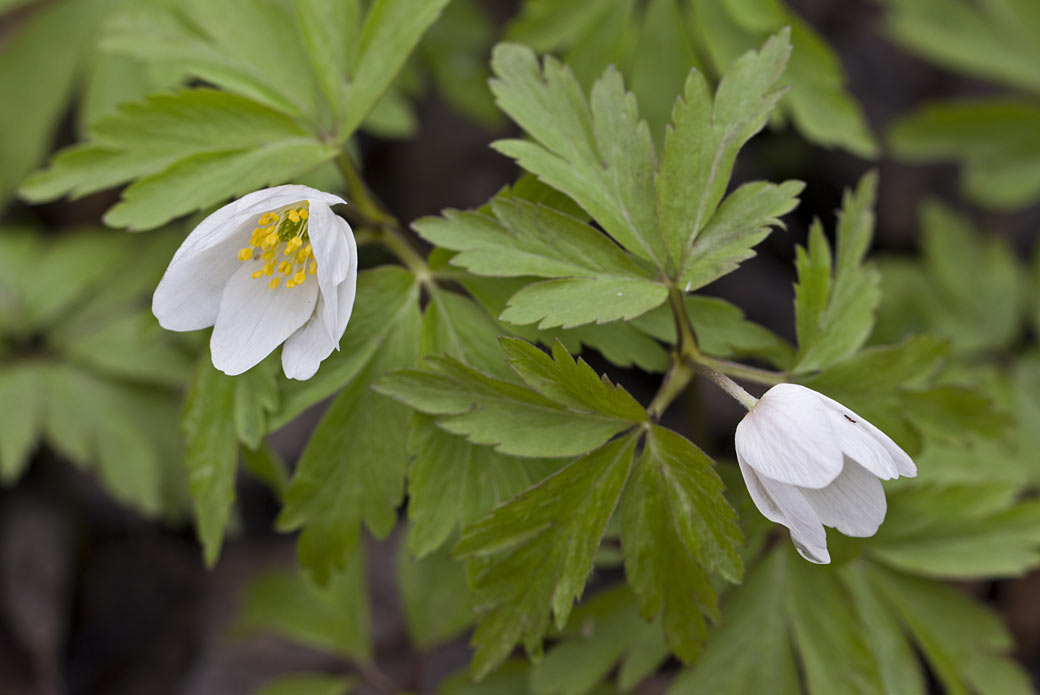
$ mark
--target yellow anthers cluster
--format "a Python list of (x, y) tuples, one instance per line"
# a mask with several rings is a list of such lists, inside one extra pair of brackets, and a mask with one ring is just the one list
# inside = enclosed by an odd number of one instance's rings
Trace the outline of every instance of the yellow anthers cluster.
[[(250, 275), (255, 279), (273, 276), (276, 271), (287, 278), (286, 287), (291, 288), (304, 284), (308, 274), (315, 275), (317, 271), (317, 263), (313, 261), (313, 250), (307, 233), (308, 207), (306, 203), (300, 207), (291, 207), (261, 214), (257, 220), (257, 227), (252, 231), (249, 246), (241, 249), (237, 256), (240, 261), (255, 260), (255, 249), (261, 249), (260, 259), (264, 265)], [(278, 289), (282, 277), (273, 277), (268, 283), (269, 289)], [(283, 255), (287, 258), (279, 262), (275, 260), (276, 250), (284, 242)]]

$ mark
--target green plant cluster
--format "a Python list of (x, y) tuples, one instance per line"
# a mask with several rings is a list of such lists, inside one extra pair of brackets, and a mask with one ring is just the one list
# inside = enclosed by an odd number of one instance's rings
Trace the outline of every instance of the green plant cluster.
[[(885, 145), (910, 161), (959, 160), (970, 199), (1003, 208), (1040, 201), (1040, 113), (1027, 96), (1039, 87), (1040, 14), (1031, 0), (887, 0), (887, 32), (935, 63), (1009, 86), (1016, 95), (929, 106), (898, 121), (882, 142), (870, 131), (833, 48), (779, 0), (526, 0), (496, 47), (494, 23), (476, 1), (457, 0), (207, 0), (132, 2), (0, 2), (19, 25), (0, 50), (0, 93), (20, 107), (0, 113), (0, 197), (12, 211), (0, 234), (0, 478), (13, 485), (42, 450), (91, 469), (116, 500), (170, 522), (191, 514), (208, 564), (216, 563), (233, 521), (237, 478), (245, 472), (268, 484), (280, 503), (276, 530), (296, 534), (299, 567), (261, 576), (247, 590), (235, 628), (244, 635), (265, 630), (363, 666), (360, 677), (292, 674), (262, 690), (265, 695), (352, 693), (374, 662), (364, 537), (398, 537), (396, 580), (415, 650), (427, 650), (471, 631), (472, 665), (438, 686), (444, 695), (533, 692), (548, 695), (629, 692), (668, 664), (669, 693), (925, 694), (930, 672), (948, 693), (1032, 693), (1027, 673), (1012, 659), (1009, 631), (986, 606), (945, 582), (1018, 576), (1040, 565), (1040, 460), (1040, 250), (1030, 265), (944, 203), (923, 202), (919, 256), (872, 259), (878, 175), (851, 182), (835, 222), (816, 220), (794, 258), (794, 344), (746, 318), (739, 306), (697, 291), (735, 271), (799, 203), (802, 181), (732, 181), (739, 151), (764, 128), (790, 126), (810, 142), (871, 158)], [(292, 181), (344, 193), (359, 245), (380, 248), (393, 262), (360, 270), (354, 312), (340, 346), (310, 381), (285, 380), (274, 357), (236, 378), (214, 370), (200, 336), (163, 333), (148, 311), (149, 295), (180, 240), (201, 214), (254, 189)], [(715, 461), (690, 433), (662, 425), (662, 416), (705, 367), (762, 388), (792, 380), (845, 403), (893, 437), (919, 464), (920, 476), (890, 484), (888, 519), (872, 539), (831, 538), (833, 566), (807, 565), (753, 508), (727, 450)], [(402, 225), (366, 188), (355, 136), (408, 138), (421, 127), (415, 102), (431, 87), (463, 115), (488, 127), (511, 122), (522, 135), (491, 144), (523, 173), (476, 210), (450, 210)], [(116, 188), (123, 192), (101, 219), (112, 229), (45, 229), (36, 205)], [(325, 400), (328, 406), (296, 462), (282, 462), (267, 436)], [(646, 404), (579, 356), (584, 350), (657, 376), (660, 389)], [(72, 107), (77, 142), (48, 157), (57, 128)]]

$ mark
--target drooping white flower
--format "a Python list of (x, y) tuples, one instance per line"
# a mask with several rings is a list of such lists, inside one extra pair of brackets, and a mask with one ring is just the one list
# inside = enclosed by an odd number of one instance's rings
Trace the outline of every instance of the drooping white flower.
[(752, 500), (765, 517), (790, 529), (792, 540), (802, 556), (815, 563), (830, 563), (824, 526), (831, 526), (847, 536), (866, 537), (875, 534), (886, 514), (886, 500), (880, 480), (917, 475), (915, 463), (893, 440), (857, 414), (834, 400), (803, 386), (785, 383), (771, 387), (737, 426), (735, 440), (737, 459)]
[(300, 185), (284, 185), (251, 193), (213, 212), (193, 230), (178, 249), (153, 295), (152, 309), (160, 324), (168, 330), (187, 331), (213, 326), (210, 343), (213, 366), (230, 375), (239, 374), (255, 366), (282, 343), (282, 368), (288, 378), (308, 379), (317, 371), (319, 364), (335, 350), (350, 318), (355, 296), (357, 272), (357, 247), (348, 223), (333, 213), (329, 205), (346, 202), (339, 197)]

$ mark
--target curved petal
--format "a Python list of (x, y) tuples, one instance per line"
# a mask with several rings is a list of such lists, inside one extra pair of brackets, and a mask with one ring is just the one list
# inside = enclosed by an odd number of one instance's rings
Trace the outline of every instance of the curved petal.
[(792, 384), (780, 384), (769, 389), (738, 425), (735, 434), (735, 445), (738, 456), (760, 474), (777, 482), (809, 488), (821, 488), (831, 483), (841, 472), (843, 465), (843, 454), (834, 435), (827, 411), (816, 393), (810, 389)]
[(851, 450), (845, 449), (844, 442), (842, 446), (846, 453), (880, 477), (887, 479), (901, 476), (912, 477), (917, 476), (917, 469), (912, 459), (904, 450), (882, 431), (844, 405), (822, 394), (816, 393), (829, 411), (840, 414), (845, 422), (840, 432), (848, 433), (850, 428), (846, 425), (852, 425), (884, 450), (889, 456), (894, 467), (895, 474), (886, 476), (867, 465), (867, 461), (860, 460)]
[(289, 289), (282, 285), (273, 291), (266, 286), (267, 279), (251, 279), (252, 268), (244, 264), (228, 282), (221, 297), (220, 306), (210, 343), (213, 365), (228, 375), (237, 375), (253, 367), (302, 326), (314, 313), (318, 290), (316, 283), (306, 283), (296, 288)]
[[(356, 290), (357, 264), (355, 254), (348, 277), (336, 288), (338, 313), (334, 338), (330, 336), (324, 320), (324, 298), (319, 294), (317, 306), (314, 315), (297, 331), (287, 339), (282, 351), (282, 362), (283, 370), (288, 378), (303, 380), (311, 378), (317, 371), (321, 362), (335, 350), (339, 349), (339, 341), (345, 330), (351, 316)], [(353, 245), (352, 235), (350, 240)]]
[(324, 302), (320, 314), (324, 317), (329, 336), (334, 342), (339, 338), (335, 334), (336, 320), (338, 313), (338, 300), (336, 288), (348, 274), (351, 258), (350, 251), (341, 230), (345, 226), (350, 236), (349, 227), (345, 220), (335, 215), (327, 205), (320, 203), (311, 205), (308, 223), (308, 232), (318, 268), (317, 280)]
[(825, 564), (830, 562), (824, 527), (815, 511), (798, 488), (780, 483), (757, 474), (738, 454), (738, 463), (750, 495), (756, 506), (765, 517), (790, 529), (792, 541), (803, 558), (818, 564)]
[(241, 264), (237, 257), (237, 252), (242, 245), (240, 240), (235, 237), (230, 237), (201, 252), (175, 258), (165, 272), (153, 295), (152, 311), (163, 328), (176, 331), (195, 330), (213, 325), (216, 320), (224, 287)]
[(832, 484), (822, 490), (802, 489), (802, 494), (815, 511), (824, 525), (833, 527), (845, 535), (859, 537), (868, 537), (874, 535), (885, 517), (887, 509), (885, 494), (880, 480), (863, 467), (850, 460), (846, 460), (845, 468)]

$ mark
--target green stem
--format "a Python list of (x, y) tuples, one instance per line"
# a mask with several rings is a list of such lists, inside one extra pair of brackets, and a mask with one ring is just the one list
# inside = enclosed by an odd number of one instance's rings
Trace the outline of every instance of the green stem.
[(709, 367), (702, 363), (698, 363), (695, 368), (700, 373), (706, 376), (736, 400), (748, 410), (752, 408), (757, 404), (758, 400), (734, 381), (724, 374)]
[(677, 353), (682, 358), (695, 359), (700, 356), (696, 340), (683, 298), (683, 292), (675, 287), (670, 287), (668, 296), (670, 306), (676, 326), (677, 336)]
[(363, 218), (378, 229), (373, 235), (383, 246), (397, 257), (416, 277), (424, 285), (431, 286), (433, 277), (429, 267), (422, 255), (415, 249), (402, 231), (398, 220), (383, 208), (365, 185), (349, 155), (342, 151), (335, 161), (346, 183), (348, 196)]
[(677, 397), (686, 389), (695, 374), (694, 368), (678, 354), (674, 354), (672, 364), (665, 376), (661, 386), (654, 398), (646, 410), (652, 419), (657, 420), (672, 402)]

